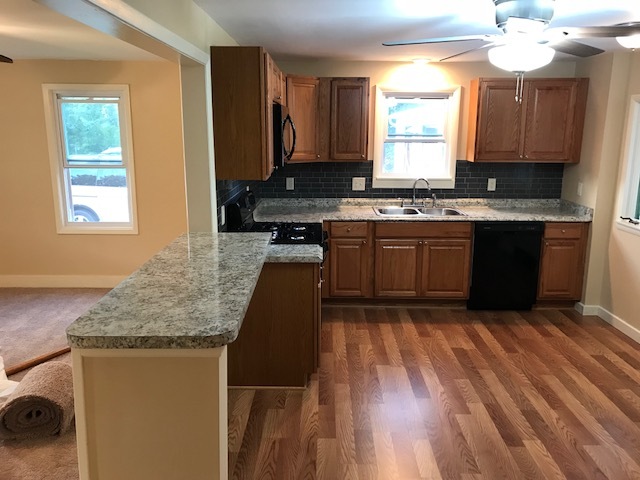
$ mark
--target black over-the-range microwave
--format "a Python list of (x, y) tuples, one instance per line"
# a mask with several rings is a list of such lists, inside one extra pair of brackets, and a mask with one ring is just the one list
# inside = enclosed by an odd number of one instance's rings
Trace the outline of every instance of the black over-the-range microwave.
[(281, 105), (277, 103), (273, 103), (273, 134), (274, 156), (274, 164), (275, 168), (283, 167), (289, 160), (295, 151), (296, 137), (296, 133), (295, 126), (286, 106)]

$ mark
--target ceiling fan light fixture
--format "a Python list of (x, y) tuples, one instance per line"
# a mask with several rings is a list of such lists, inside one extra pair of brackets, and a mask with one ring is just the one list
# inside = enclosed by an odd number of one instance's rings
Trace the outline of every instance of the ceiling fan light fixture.
[(635, 34), (635, 35), (615, 37), (619, 44), (626, 48), (633, 49), (640, 49), (640, 34)]
[(507, 44), (491, 48), (488, 53), (490, 63), (497, 67), (510, 72), (526, 72), (540, 68), (549, 64), (552, 60), (555, 54), (555, 50), (548, 46), (535, 43), (516, 43), (514, 44)]
[(549, 24), (539, 20), (527, 18), (509, 17), (503, 28), (506, 34), (528, 34), (526, 35), (541, 34)]

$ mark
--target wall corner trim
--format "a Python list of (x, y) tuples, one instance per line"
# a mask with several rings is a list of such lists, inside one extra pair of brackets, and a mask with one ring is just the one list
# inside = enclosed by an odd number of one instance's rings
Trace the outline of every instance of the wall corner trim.
[(640, 344), (640, 329), (628, 323), (628, 322), (602, 307), (597, 305), (587, 305), (580, 303), (576, 303), (575, 308), (581, 315), (595, 315), (603, 320), (627, 336), (636, 342)]
[(579, 302), (575, 304), (575, 310), (579, 312), (582, 315), (592, 315), (599, 316), (599, 312), (601, 308), (600, 306), (596, 305), (586, 305), (580, 302)]
[(0, 275), (0, 288), (113, 288), (128, 276), (125, 275)]

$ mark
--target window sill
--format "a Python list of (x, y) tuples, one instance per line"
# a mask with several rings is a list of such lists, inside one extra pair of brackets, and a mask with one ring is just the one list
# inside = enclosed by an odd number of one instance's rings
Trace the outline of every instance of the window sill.
[(100, 226), (96, 226), (92, 225), (88, 226), (72, 226), (68, 225), (62, 226), (58, 226), (57, 231), (58, 234), (62, 234), (81, 235), (85, 234), (90, 235), (138, 235), (138, 230), (137, 226), (119, 226), (111, 224), (105, 224)]
[(640, 225), (634, 225), (628, 222), (629, 221), (619, 220), (620, 219), (616, 220), (616, 226), (619, 230), (636, 235), (636, 236), (640, 236)]

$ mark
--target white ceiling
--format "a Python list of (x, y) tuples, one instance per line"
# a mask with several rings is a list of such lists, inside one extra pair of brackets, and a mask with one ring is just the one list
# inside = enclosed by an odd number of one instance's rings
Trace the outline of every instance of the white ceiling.
[(0, 53), (15, 60), (22, 59), (108, 60), (159, 60), (156, 56), (122, 41), (93, 29), (30, 0), (0, 0)]
[[(500, 33), (496, 27), (492, 0), (194, 0), (241, 45), (262, 45), (278, 60), (321, 59), (404, 61), (419, 57), (438, 59), (481, 45), (482, 41), (472, 42), (394, 47), (382, 47), (381, 42), (458, 35)], [(68, 18), (30, 0), (0, 0), (0, 54), (17, 59), (159, 60), (154, 55)], [(640, 0), (556, 0), (555, 15), (550, 26), (588, 26), (607, 25), (640, 20)], [(612, 39), (580, 40), (607, 50), (622, 48)], [(486, 49), (457, 57), (451, 61), (486, 61)], [(559, 59), (576, 57), (558, 55)]]
[[(241, 45), (262, 45), (277, 59), (290, 60), (302, 58), (389, 61), (426, 57), (438, 60), (485, 43), (481, 41), (444, 44), (394, 47), (382, 47), (381, 42), (459, 35), (500, 33), (495, 24), (495, 12), (492, 0), (237, 0), (194, 0), (230, 35)], [(640, 20), (640, 0), (557, 0), (554, 17), (549, 26), (600, 26)], [(588, 40), (580, 41), (607, 50), (621, 48), (614, 39)], [(486, 50), (455, 58), (451, 61), (486, 60)]]

